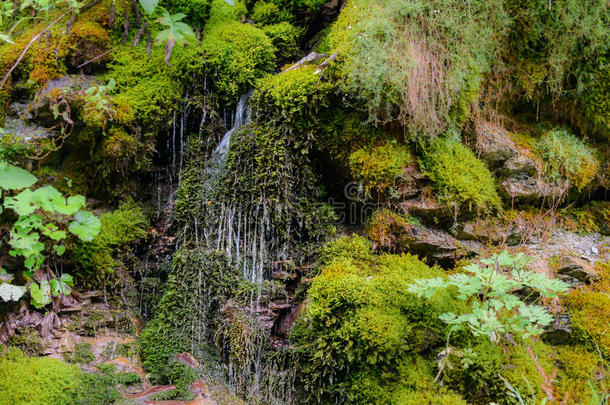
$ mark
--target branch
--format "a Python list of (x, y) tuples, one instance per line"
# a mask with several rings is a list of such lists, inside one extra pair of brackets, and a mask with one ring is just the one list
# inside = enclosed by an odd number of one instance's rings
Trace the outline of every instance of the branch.
[(39, 39), (44, 33), (48, 32), (50, 28), (66, 16), (72, 12), (68, 11), (60, 16), (48, 25), (47, 27), (32, 38), (22, 52), (16, 61), (5, 75), (0, 83), (0, 90), (4, 86), (11, 74), (21, 61), (33, 43)]

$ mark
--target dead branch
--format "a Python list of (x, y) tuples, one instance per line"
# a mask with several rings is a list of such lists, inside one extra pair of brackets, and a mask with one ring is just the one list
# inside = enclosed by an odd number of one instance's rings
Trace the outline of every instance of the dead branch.
[(79, 69), (87, 65), (88, 64), (93, 62), (103, 57), (111, 52), (112, 52), (113, 48), (111, 48), (111, 49), (98, 55), (91, 59), (85, 62), (78, 66), (76, 67)]
[(282, 73), (288, 71), (295, 70), (305, 64), (311, 63), (320, 59), (329, 57), (328, 56), (328, 55), (315, 52), (311, 52), (311, 53), (301, 59), (293, 65), (286, 69), (282, 71)]
[(15, 62), (4, 76), (0, 84), (0, 89), (2, 89), (5, 84), (13, 71), (19, 64), (33, 43), (37, 41), (42, 35), (49, 31), (51, 27), (71, 13), (72, 12), (68, 11), (57, 18), (52, 22), (44, 29), (32, 38), (28, 43)]

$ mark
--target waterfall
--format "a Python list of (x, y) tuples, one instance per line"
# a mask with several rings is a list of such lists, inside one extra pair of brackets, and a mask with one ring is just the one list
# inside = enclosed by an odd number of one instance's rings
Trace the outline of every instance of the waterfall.
[(221, 141), (214, 151), (213, 154), (212, 159), (216, 161), (223, 161), (228, 151), (230, 143), (231, 137), (236, 130), (242, 126), (251, 123), (251, 110), (248, 103), (253, 91), (251, 90), (240, 96), (236, 109), (235, 116), (232, 127), (225, 133)]

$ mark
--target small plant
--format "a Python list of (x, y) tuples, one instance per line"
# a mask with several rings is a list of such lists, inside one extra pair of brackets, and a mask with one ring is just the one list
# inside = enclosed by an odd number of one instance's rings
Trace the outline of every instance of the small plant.
[(115, 89), (115, 82), (114, 78), (111, 78), (106, 85), (93, 85), (86, 90), (84, 96), (84, 107), (85, 113), (91, 114), (92, 113), (96, 113), (101, 117), (102, 127), (104, 129), (107, 119), (112, 117), (113, 109), (112, 103), (108, 94)]
[(48, 257), (60, 258), (65, 252), (68, 241), (68, 231), (82, 241), (91, 241), (100, 231), (100, 220), (90, 212), (83, 210), (85, 206), (85, 197), (78, 195), (66, 197), (51, 185), (33, 190), (29, 188), (37, 181), (36, 177), (22, 169), (0, 161), (0, 191), (24, 190), (14, 196), (5, 197), (0, 208), (0, 212), (4, 209), (12, 209), (18, 216), (9, 232), (8, 244), (12, 247), (8, 254), (14, 257), (22, 257), (24, 268), (23, 273), (29, 282), (26, 287), (7, 284), (13, 277), (5, 274), (0, 285), (0, 297), (6, 301), (17, 301), (29, 290), (31, 297), (31, 302), (35, 307), (40, 308), (50, 303), (52, 297), (62, 294), (69, 294), (73, 284), (72, 277), (65, 273), (58, 278), (53, 276), (48, 272), (41, 282), (37, 283), (32, 280), (35, 271), (39, 270)]
[[(474, 337), (487, 336), (492, 342), (497, 343), (507, 334), (525, 338), (541, 334), (543, 327), (551, 323), (553, 319), (552, 315), (542, 306), (536, 303), (543, 298), (554, 298), (567, 291), (568, 285), (560, 280), (548, 278), (545, 274), (532, 272), (526, 268), (534, 259), (520, 253), (513, 256), (506, 251), (498, 255), (494, 254), (491, 258), (481, 260), (485, 267), (473, 263), (464, 268), (466, 273), (453, 274), (447, 278), (437, 278), (418, 280), (409, 286), (408, 291), (420, 296), (428, 298), (439, 289), (456, 288), (458, 299), (470, 303), (471, 312), (460, 315), (451, 312), (443, 313), (439, 318), (452, 327), (449, 331), (468, 330)], [(538, 297), (533, 303), (528, 303), (529, 298), (537, 293)], [(529, 294), (524, 298), (520, 298), (516, 292)]]
[(562, 179), (566, 179), (580, 190), (590, 183), (597, 172), (599, 166), (599, 162), (595, 156), (594, 151), (580, 139), (565, 130), (554, 130), (545, 134), (537, 143), (536, 148), (543, 159), (545, 163), (545, 171), (551, 180), (558, 181)]

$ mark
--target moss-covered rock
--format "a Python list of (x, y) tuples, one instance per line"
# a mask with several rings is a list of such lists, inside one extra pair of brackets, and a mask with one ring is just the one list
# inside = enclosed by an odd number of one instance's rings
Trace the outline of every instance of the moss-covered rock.
[[(346, 400), (352, 403), (391, 403), (392, 392), (401, 386), (401, 377), (396, 372), (396, 365), (409, 360), (412, 355), (428, 350), (443, 338), (444, 328), (437, 318), (441, 311), (451, 306), (457, 310), (450, 295), (444, 293), (425, 302), (406, 292), (407, 285), (417, 278), (442, 276), (441, 269), (428, 267), (412, 255), (373, 255), (367, 243), (359, 238), (344, 238), (328, 246), (331, 252), (344, 248), (335, 259), (329, 261), (320, 274), (313, 279), (304, 311), (291, 331), (291, 337), (301, 358), (299, 363), (301, 380), (310, 399), (319, 401)], [(362, 246), (355, 251), (348, 248), (355, 243)]]
[(493, 176), (483, 162), (479, 160), (471, 150), (460, 142), (446, 138), (438, 138), (425, 151), (420, 163), (423, 173), (431, 179), (439, 200), (447, 204), (456, 211), (465, 209), (473, 212), (473, 210), (487, 212), (501, 208), (501, 202), (496, 190), (496, 184)]

